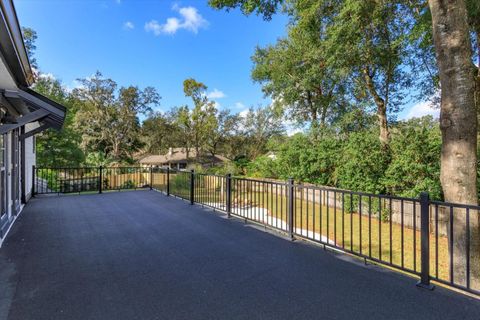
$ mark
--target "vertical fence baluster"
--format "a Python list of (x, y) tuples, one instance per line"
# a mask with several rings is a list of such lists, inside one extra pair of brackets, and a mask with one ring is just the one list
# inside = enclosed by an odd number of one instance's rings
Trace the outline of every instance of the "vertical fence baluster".
[(337, 246), (337, 194), (335, 190), (334, 191), (334, 244), (332, 245)]
[(390, 264), (392, 264), (393, 255), (392, 236), (392, 199), (389, 199), (389, 244), (390, 254), (389, 256), (390, 260)]
[(167, 167), (166, 172), (166, 190), (167, 196), (170, 196), (170, 169), (171, 168)]
[(438, 243), (439, 239), (438, 230), (438, 224), (439, 220), (438, 213), (438, 204), (435, 204), (435, 276), (438, 280)]
[(359, 253), (362, 254), (362, 245), (363, 247), (362, 238), (362, 196), (360, 193), (359, 198), (359, 208), (358, 212), (359, 216)]
[(466, 240), (466, 285), (467, 289), (470, 289), (470, 209), (466, 207)]
[(342, 248), (345, 248), (345, 223), (344, 219), (345, 207), (345, 194), (346, 193), (342, 192), (342, 227)]
[(153, 190), (153, 165), (151, 165), (150, 168), (150, 183), (149, 181), (150, 186), (150, 190)]
[(99, 183), (98, 189), (100, 195), (102, 192), (102, 178), (103, 168), (101, 165), (99, 168), (99, 178), (98, 185)]
[(369, 256), (371, 259), (372, 255), (371, 248), (372, 239), (371, 220), (371, 210), (372, 204), (371, 197), (369, 194), (368, 199), (368, 209), (369, 207), (368, 216), (368, 234), (369, 252)]
[(353, 252), (353, 193), (350, 193), (350, 251)]
[(382, 201), (381, 197), (378, 197), (379, 208), (378, 217), (378, 230), (379, 246), (379, 250), (378, 248), (379, 254), (379, 260), (383, 259), (382, 258), (382, 235), (381, 231), (382, 221)]
[(430, 202), (428, 193), (422, 192), (420, 195), (421, 217), (421, 278), (417, 285), (417, 286), (431, 290), (434, 288), (430, 283), (430, 274), (429, 265), (430, 261), (429, 254), (430, 256), (429, 243), (429, 208)]
[(288, 179), (288, 211), (289, 221), (288, 219), (289, 227), (289, 231), (290, 239), (294, 241), (294, 225), (293, 221), (294, 215), (294, 182), (293, 178), (289, 178), (291, 179)]
[(190, 204), (193, 205), (195, 200), (194, 197), (195, 197), (194, 186), (195, 174), (193, 169), (192, 168), (190, 175)]
[(404, 202), (402, 198), (401, 203), (401, 267), (404, 268)]
[(35, 195), (36, 186), (35, 185), (36, 169), (34, 164), (32, 167), (32, 182), (31, 193), (31, 197), (34, 197)]
[(454, 270), (453, 272), (454, 264), (454, 257), (453, 253), (454, 249), (453, 236), (454, 238), (453, 221), (453, 206), (450, 206), (449, 221), (450, 232), (449, 245), (449, 263), (450, 279), (450, 283), (453, 284), (454, 282)]
[(227, 215), (230, 219), (231, 215), (231, 205), (232, 201), (231, 199), (232, 195), (231, 180), (231, 175), (229, 172), (226, 177), (226, 207)]
[(327, 245), (330, 241), (329, 242), (330, 237), (329, 230), (330, 230), (329, 226), (330, 222), (329, 209), (329, 192), (330, 191), (326, 190), (326, 229), (327, 227), (326, 239)]

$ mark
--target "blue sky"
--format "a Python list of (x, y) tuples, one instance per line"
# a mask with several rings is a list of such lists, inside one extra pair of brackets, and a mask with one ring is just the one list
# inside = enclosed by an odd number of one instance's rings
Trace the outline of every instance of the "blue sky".
[[(162, 97), (160, 109), (166, 110), (190, 102), (183, 96), (182, 83), (185, 78), (192, 77), (207, 84), (212, 97), (224, 108), (237, 112), (243, 111), (251, 105), (268, 104), (269, 100), (264, 98), (259, 85), (252, 82), (250, 75), (252, 64), (250, 58), (256, 46), (264, 46), (275, 42), (277, 38), (284, 36), (287, 16), (275, 16), (272, 21), (266, 22), (255, 16), (245, 17), (238, 11), (225, 12), (211, 9), (205, 0), (176, 1), (162, 0), (15, 0), (20, 23), (37, 31), (38, 35), (36, 57), (42, 72), (50, 73), (72, 89), (76, 84), (75, 79), (88, 77), (98, 70), (122, 85), (154, 86)], [(428, 105), (416, 105), (413, 110), (411, 104), (401, 113), (400, 118), (430, 111)]]
[(49, 73), (62, 80), (65, 85), (71, 87), (75, 86), (75, 79), (92, 75), (97, 69), (122, 85), (154, 86), (162, 96), (161, 110), (190, 102), (183, 96), (182, 83), (185, 78), (192, 77), (205, 83), (221, 107), (241, 111), (251, 105), (266, 104), (259, 85), (252, 83), (250, 76), (252, 65), (250, 58), (256, 45), (264, 46), (284, 35), (287, 18), (280, 15), (267, 23), (257, 16), (245, 17), (237, 11), (228, 13), (211, 9), (204, 0), (175, 2), (166, 0), (149, 1), (117, 0), (92, 1), (16, 0), (15, 4), (21, 25), (33, 28), (38, 34), (36, 57), (42, 72)]

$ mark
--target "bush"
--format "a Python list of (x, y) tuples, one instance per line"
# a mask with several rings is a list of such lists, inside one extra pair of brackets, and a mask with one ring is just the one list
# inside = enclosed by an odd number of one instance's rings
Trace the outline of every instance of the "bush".
[(408, 197), (418, 197), (420, 192), (425, 191), (429, 192), (432, 199), (442, 199), (442, 191), (440, 181), (440, 170), (441, 134), (437, 123), (431, 116), (418, 119), (414, 119), (401, 123), (392, 130), (392, 138), (390, 144), (392, 159), (382, 181), (388, 193)]
[(336, 177), (338, 186), (344, 189), (373, 193), (385, 193), (385, 188), (382, 183), (383, 176), (388, 167), (389, 159), (389, 152), (383, 148), (378, 139), (378, 130), (371, 130), (355, 132), (350, 134), (348, 139), (342, 149), (336, 172)]
[(294, 136), (283, 146), (278, 154), (277, 166), (278, 174), (283, 180), (291, 177), (299, 181), (314, 183), (322, 185), (335, 185), (334, 174), (341, 147), (341, 141), (332, 133), (327, 132), (316, 138), (303, 134), (298, 134)]
[(135, 188), (135, 184), (132, 180), (128, 180), (124, 182), (121, 187), (123, 189), (131, 189)]
[(246, 169), (248, 177), (267, 178), (278, 178), (278, 173), (277, 175), (278, 170), (276, 167), (276, 161), (267, 156), (260, 156), (253, 161), (248, 164)]

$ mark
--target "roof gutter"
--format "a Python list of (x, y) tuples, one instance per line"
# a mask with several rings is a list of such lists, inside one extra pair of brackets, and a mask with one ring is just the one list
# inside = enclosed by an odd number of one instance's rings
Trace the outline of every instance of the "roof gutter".
[(0, 42), (3, 46), (0, 46), (1, 54), (5, 60), (7, 66), (13, 78), (19, 87), (24, 88), (28, 87), (33, 84), (34, 80), (33, 71), (30, 64), (24, 43), (24, 41), (14, 5), (12, 0), (0, 0)]

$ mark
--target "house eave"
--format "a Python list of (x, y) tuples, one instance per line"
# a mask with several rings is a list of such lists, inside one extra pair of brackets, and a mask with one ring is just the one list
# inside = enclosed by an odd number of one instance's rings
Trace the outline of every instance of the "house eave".
[(12, 77), (20, 88), (26, 88), (33, 84), (34, 80), (33, 71), (29, 61), (23, 37), (14, 5), (12, 0), (0, 0), (0, 43), (2, 44), (0, 47), (1, 55)]

